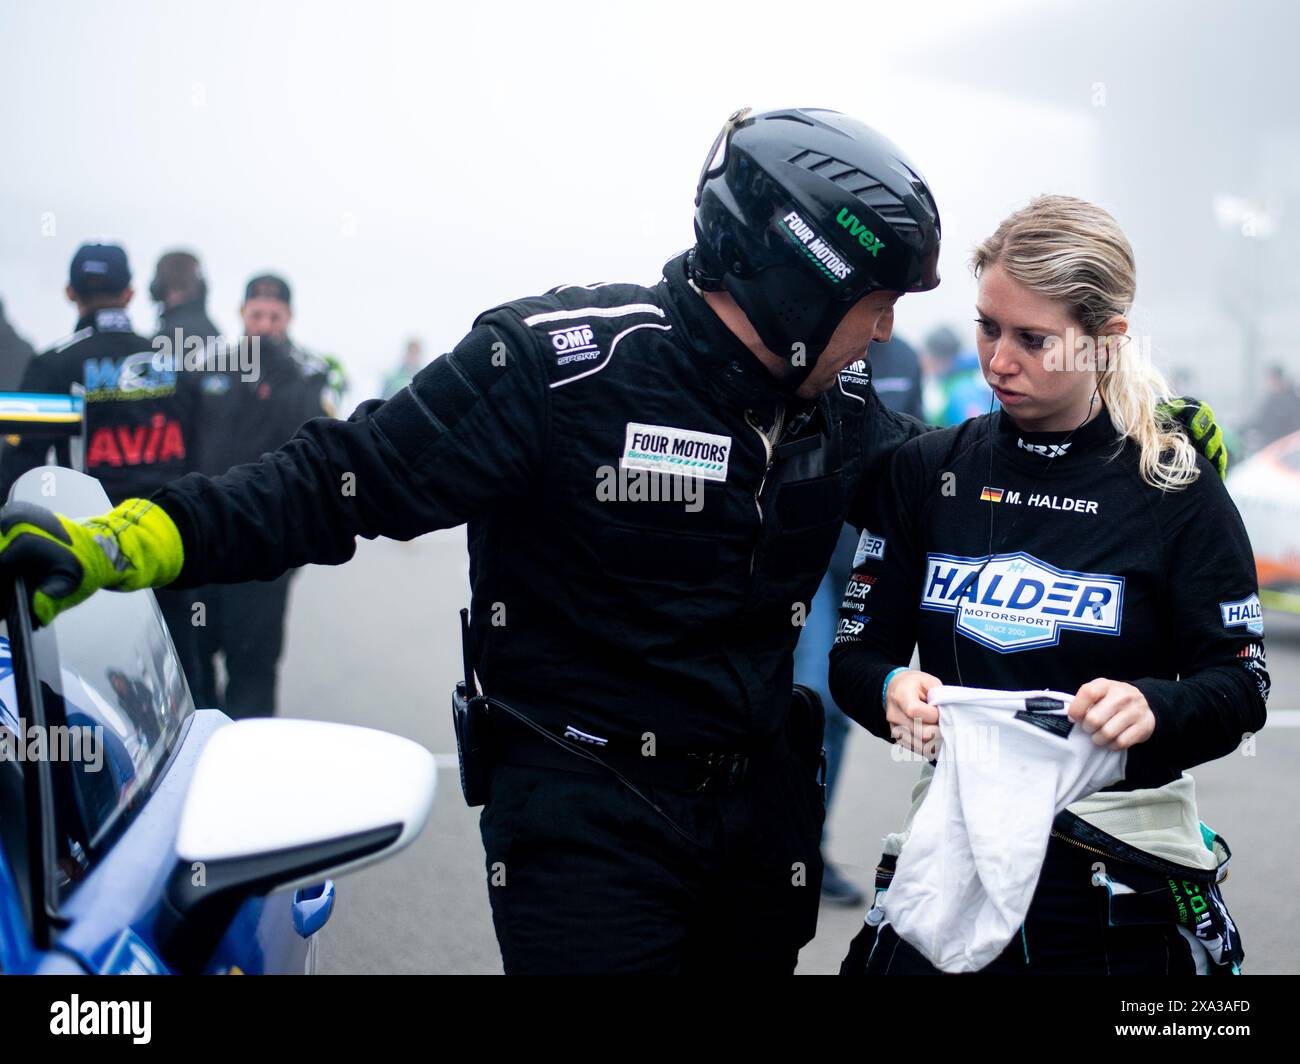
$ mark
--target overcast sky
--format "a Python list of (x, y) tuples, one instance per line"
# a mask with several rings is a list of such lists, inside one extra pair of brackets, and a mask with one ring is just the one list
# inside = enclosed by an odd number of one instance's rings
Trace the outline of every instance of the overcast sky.
[[(1050, 190), (1100, 198), (1086, 76), (1050, 94), (1054, 104), (936, 78), (927, 59), (939, 45), (958, 48), (979, 21), (1014, 25), (1022, 3), (905, 3), (475, 4), (232, 2), (2, 2), (0, 13), (0, 298), (18, 330), (42, 347), (71, 329), (75, 313), (61, 298), (68, 260), (80, 240), (105, 233), (125, 241), (138, 279), (132, 314), (141, 331), (154, 325), (145, 291), (157, 254), (178, 245), (198, 251), (211, 281), (210, 311), (223, 328), (234, 331), (243, 283), (254, 271), (281, 270), (295, 288), (295, 336), (310, 348), (337, 353), (352, 370), (355, 400), (372, 390), (409, 333), (425, 336), (432, 355), (453, 345), (481, 309), (564, 282), (655, 279), (663, 260), (691, 242), (693, 183), (717, 127), (737, 106), (828, 106), (861, 117), (903, 146), (935, 188), (945, 228), (941, 289), (901, 301), (899, 331), (914, 340), (941, 319), (968, 326), (974, 290), (965, 264), (972, 244), (1034, 194)], [(1014, 63), (1029, 40), (989, 54), (990, 63)], [(1079, 4), (1039, 2), (1034, 9), (1079, 18)]]

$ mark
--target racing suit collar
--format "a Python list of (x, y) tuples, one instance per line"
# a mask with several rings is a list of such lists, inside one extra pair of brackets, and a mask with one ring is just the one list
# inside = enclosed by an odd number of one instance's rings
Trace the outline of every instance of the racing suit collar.
[(690, 282), (687, 267), (688, 252), (683, 252), (666, 263), (663, 270), (664, 280), (660, 285), (664, 300), (677, 322), (688, 346), (701, 357), (711, 377), (723, 393), (747, 406), (772, 407), (786, 403), (792, 398), (789, 391), (722, 322)]
[(76, 326), (76, 332), (88, 327), (92, 327), (99, 332), (133, 332), (134, 330), (127, 311), (123, 308), (100, 308), (79, 317)]
[(1031, 471), (1042, 472), (1050, 460), (1055, 465), (1067, 464), (1079, 456), (1112, 448), (1119, 442), (1117, 431), (1104, 405), (1098, 415), (1079, 429), (1054, 432), (1030, 432), (1020, 429), (1002, 408), (994, 414), (998, 450), (1009, 459)]

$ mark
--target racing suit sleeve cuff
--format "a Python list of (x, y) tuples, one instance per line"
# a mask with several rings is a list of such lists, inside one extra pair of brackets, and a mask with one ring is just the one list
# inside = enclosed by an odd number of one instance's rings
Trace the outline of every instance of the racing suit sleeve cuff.
[(881, 699), (881, 693), (886, 677), (896, 667), (892, 662), (881, 663), (862, 659), (871, 657), (858, 648), (834, 648), (831, 656), (830, 689), (836, 703), (847, 715), (874, 735), (887, 741), (892, 741)]
[(187, 572), (192, 572), (193, 568), (191, 562), (196, 560), (200, 549), (190, 517), (189, 509), (178, 495), (170, 491), (167, 485), (150, 495), (149, 500), (162, 510), (170, 519), (180, 537), (182, 560), (179, 572), (168, 586), (174, 589), (182, 589), (197, 586), (203, 582), (187, 578)]
[(1155, 718), (1155, 726), (1152, 734), (1145, 742), (1137, 744), (1128, 750), (1125, 781), (1140, 786), (1160, 786), (1179, 775), (1181, 770), (1169, 760), (1168, 750), (1170, 715), (1176, 711), (1179, 681), (1152, 679), (1139, 679), (1132, 684), (1142, 693)]

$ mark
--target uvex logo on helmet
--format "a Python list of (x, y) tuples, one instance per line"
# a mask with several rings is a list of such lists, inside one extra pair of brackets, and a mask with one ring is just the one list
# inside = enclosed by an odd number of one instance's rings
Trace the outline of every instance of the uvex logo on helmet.
[(856, 216), (845, 208), (841, 208), (836, 219), (839, 225), (849, 231), (852, 236), (856, 238), (861, 246), (870, 252), (873, 258), (884, 248), (884, 244)]

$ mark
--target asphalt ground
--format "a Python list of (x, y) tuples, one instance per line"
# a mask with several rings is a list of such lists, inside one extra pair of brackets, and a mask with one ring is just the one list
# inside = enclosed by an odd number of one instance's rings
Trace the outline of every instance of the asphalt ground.
[[(368, 725), (413, 738), (440, 756), (439, 787), (428, 825), (408, 850), (385, 862), (338, 879), (337, 910), (321, 936), (320, 969), (326, 973), (500, 973), (501, 966), (492, 929), (477, 812), (464, 806), (456, 776), (449, 699), (460, 670), (458, 612), (469, 596), (463, 529), (424, 537), (412, 543), (362, 542), (353, 561), (337, 568), (311, 567), (298, 574), (292, 593), (280, 697), (282, 715)], [(1300, 973), (1300, 786), (1300, 617), (1266, 614), (1273, 717), (1248, 754), (1245, 750), (1195, 770), (1201, 816), (1228, 840), (1235, 854), (1224, 894), (1246, 944), (1248, 973)], [(827, 856), (864, 888), (869, 888), (882, 837), (902, 822), (917, 767), (891, 758), (889, 746), (855, 727), (830, 815)], [(799, 973), (834, 973), (864, 912), (823, 905), (816, 938), (800, 954)]]

